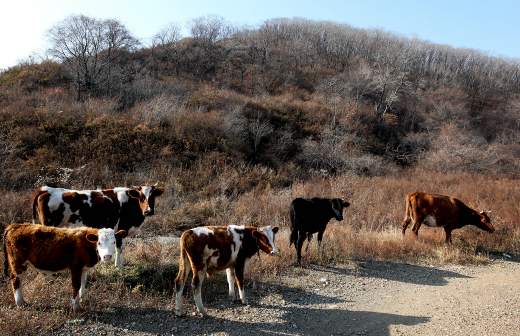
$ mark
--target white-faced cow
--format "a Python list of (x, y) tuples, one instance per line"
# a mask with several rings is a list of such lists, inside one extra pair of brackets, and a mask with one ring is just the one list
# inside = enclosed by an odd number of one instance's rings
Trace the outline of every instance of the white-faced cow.
[(469, 207), (456, 198), (442, 195), (430, 194), (422, 192), (415, 192), (407, 195), (405, 199), (405, 216), (402, 225), (402, 232), (403, 237), (409, 224), (413, 221), (413, 225), (412, 230), (417, 238), (419, 229), (422, 224), (432, 227), (443, 227), (446, 235), (445, 240), (447, 244), (452, 242), (451, 236), (452, 230), (461, 228), (466, 225), (473, 225), (483, 230), (491, 233), (495, 230), (487, 213), (483, 211), (479, 212)]
[(76, 228), (59, 228), (30, 224), (11, 224), (4, 230), (4, 274), (10, 277), (16, 305), (22, 307), (25, 303), (23, 297), (20, 277), (27, 268), (27, 262), (40, 271), (47, 272), (56, 272), (69, 269), (71, 273), (72, 287), (72, 308), (75, 312), (80, 306), (80, 299), (84, 292), (87, 276), (87, 270), (97, 264), (99, 260), (106, 262), (111, 260), (115, 252), (116, 238), (125, 236), (126, 232), (121, 230), (114, 234), (114, 229)]
[(305, 239), (311, 240), (313, 234), (317, 232), (318, 247), (320, 247), (324, 232), (329, 221), (334, 218), (338, 221), (343, 221), (343, 209), (349, 206), (350, 203), (339, 198), (312, 198), (308, 199), (302, 198), (297, 198), (292, 201), (290, 208), (291, 231), (290, 238), (290, 245), (294, 244), (296, 249), (298, 263), (301, 263), (301, 250)]
[(176, 297), (175, 314), (181, 316), (183, 290), (191, 269), (192, 275), (192, 281), (193, 295), (198, 312), (203, 315), (207, 314), (201, 299), (201, 289), (206, 273), (210, 275), (217, 271), (226, 270), (229, 289), (229, 295), (234, 301), (235, 297), (235, 282), (237, 286), (242, 303), (246, 303), (244, 288), (244, 270), (246, 261), (261, 250), (266, 253), (272, 255), (278, 252), (275, 243), (275, 236), (279, 228), (269, 226), (261, 228), (231, 225), (216, 227), (199, 227), (185, 231), (180, 238), (180, 247), (179, 270), (175, 283)]
[[(111, 189), (89, 190), (75, 190), (43, 186), (37, 190), (33, 199), (33, 224), (38, 219), (41, 224), (49, 226), (64, 227), (76, 227), (85, 226), (99, 228), (112, 228), (116, 230), (124, 230), (132, 236), (144, 221), (145, 217), (153, 215), (155, 207), (155, 198), (161, 195), (165, 189), (156, 185), (129, 188), (121, 187)], [(122, 249), (123, 241), (119, 236), (116, 240), (117, 248), (115, 262), (116, 266), (121, 267), (123, 263)]]

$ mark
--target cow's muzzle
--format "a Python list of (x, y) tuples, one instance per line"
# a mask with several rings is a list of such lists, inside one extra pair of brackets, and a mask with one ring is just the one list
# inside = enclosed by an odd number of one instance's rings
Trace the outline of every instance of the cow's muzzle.
[(102, 259), (103, 259), (104, 263), (105, 262), (111, 261), (112, 257), (112, 255), (104, 255)]

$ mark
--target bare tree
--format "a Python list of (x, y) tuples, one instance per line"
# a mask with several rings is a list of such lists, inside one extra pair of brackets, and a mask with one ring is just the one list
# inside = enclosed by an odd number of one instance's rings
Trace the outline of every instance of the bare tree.
[(175, 23), (170, 23), (153, 36), (152, 41), (152, 47), (156, 47), (160, 46), (163, 47), (168, 46), (172, 46), (180, 39), (181, 35), (181, 27)]
[(91, 93), (100, 89), (99, 85), (104, 83), (108, 86), (104, 88), (110, 91), (113, 66), (117, 60), (121, 51), (134, 49), (138, 44), (138, 40), (131, 36), (125, 26), (115, 20), (99, 20), (82, 15), (68, 17), (50, 29), (48, 34), (51, 45), (49, 51), (50, 55), (58, 59), (66, 66), (73, 76), (77, 93), (77, 99), (81, 99), (83, 92)]
[(190, 24), (190, 28), (191, 34), (194, 39), (202, 41), (208, 43), (213, 43), (219, 40), (229, 37), (231, 34), (233, 29), (222, 17), (216, 16), (207, 16), (193, 19)]

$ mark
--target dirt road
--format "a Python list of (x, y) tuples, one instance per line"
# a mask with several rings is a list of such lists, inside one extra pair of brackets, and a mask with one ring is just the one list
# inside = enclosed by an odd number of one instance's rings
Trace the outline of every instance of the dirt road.
[(275, 281), (267, 283), (251, 283), (247, 291), (252, 305), (243, 306), (227, 302), (225, 286), (210, 286), (206, 290), (217, 290), (213, 297), (205, 300), (210, 316), (206, 318), (191, 315), (194, 310), (192, 298), (187, 298), (188, 317), (174, 318), (170, 301), (164, 306), (140, 308), (138, 303), (133, 307), (128, 305), (91, 313), (86, 320), (72, 321), (56, 334), (90, 334), (165, 335), (178, 334), (251, 335), (518, 335), (520, 330), (520, 263), (498, 260), (487, 266), (454, 266), (434, 267), (385, 262), (364, 262), (332, 267), (309, 265), (303, 268), (293, 268)]

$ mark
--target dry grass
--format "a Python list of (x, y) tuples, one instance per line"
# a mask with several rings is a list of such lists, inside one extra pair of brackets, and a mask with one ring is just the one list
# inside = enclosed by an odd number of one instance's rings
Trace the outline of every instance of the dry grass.
[[(0, 290), (0, 333), (5, 334), (33, 334), (55, 329), (66, 323), (74, 323), (75, 319), (89, 317), (127, 307), (157, 307), (171, 309), (172, 285), (177, 272), (178, 245), (173, 240), (158, 242), (153, 238), (159, 234), (170, 235), (192, 226), (204, 224), (218, 225), (235, 224), (282, 226), (282, 230), (276, 239), (281, 255), (274, 258), (263, 254), (259, 257), (252, 257), (245, 277), (251, 281), (276, 281), (278, 275), (283, 274), (295, 261), (294, 247), (288, 246), (288, 209), (291, 199), (300, 196), (339, 196), (347, 198), (352, 204), (345, 212), (345, 220), (341, 222), (331, 221), (325, 234), (322, 251), (317, 251), (316, 240), (312, 241), (308, 250), (304, 252), (303, 262), (327, 265), (372, 260), (387, 260), (434, 265), (449, 263), (467, 264), (486, 263), (491, 255), (502, 257), (503, 253), (518, 255), (520, 251), (520, 230), (519, 217), (520, 189), (516, 180), (471, 174), (444, 174), (419, 171), (409, 171), (398, 176), (372, 177), (345, 176), (334, 178), (319, 178), (303, 182), (298, 182), (287, 188), (274, 188), (268, 183), (246, 188), (240, 193), (225, 193), (225, 186), (245, 177), (239, 174), (235, 176), (225, 168), (214, 173), (216, 184), (207, 186), (210, 190), (174, 192), (170, 189), (158, 202), (158, 214), (147, 221), (143, 229), (144, 240), (131, 241), (126, 249), (127, 265), (122, 272), (109, 265), (99, 265), (91, 272), (84, 307), (85, 311), (78, 316), (69, 312), (70, 279), (67, 273), (54, 278), (31, 271), (25, 276), (24, 291), (30, 306), (22, 310), (16, 309), (8, 282), (3, 281)], [(455, 195), (475, 208), (492, 210), (492, 219), (497, 229), (493, 235), (468, 227), (454, 231), (454, 243), (451, 247), (444, 244), (443, 230), (422, 227), (417, 241), (410, 235), (403, 239), (399, 228), (404, 212), (404, 194), (416, 190)], [(205, 301), (219, 300), (225, 297), (227, 288), (223, 274), (217, 274), (205, 283)], [(4, 220), (28, 216), (26, 212), (9, 212), (4, 208)], [(8, 194), (13, 203), (26, 201), (28, 194)], [(171, 184), (180, 187), (177, 175), (171, 177)], [(246, 169), (246, 179), (254, 173)], [(221, 185), (221, 192), (217, 192), (215, 185)]]

